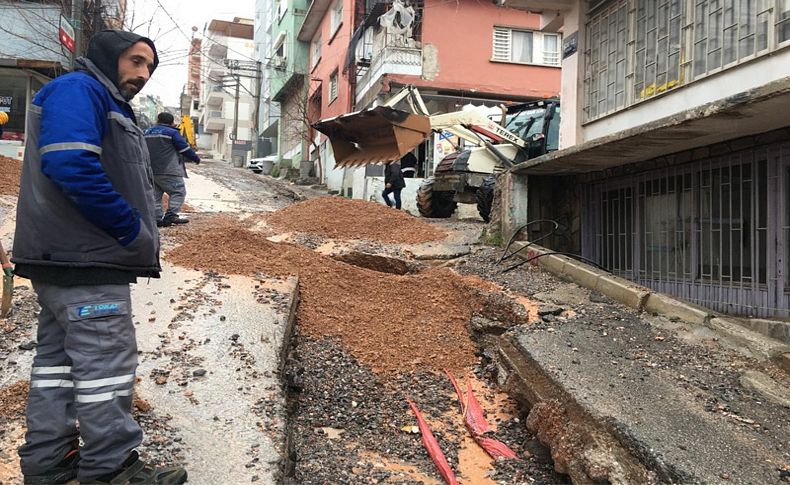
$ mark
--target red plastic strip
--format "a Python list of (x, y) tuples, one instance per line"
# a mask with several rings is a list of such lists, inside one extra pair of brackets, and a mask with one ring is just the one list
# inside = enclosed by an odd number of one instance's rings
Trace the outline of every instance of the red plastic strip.
[(465, 402), (463, 394), (453, 374), (448, 370), (444, 368), (444, 371), (450, 380), (454, 388), (458, 398), (460, 409), (461, 414), (463, 415), (465, 411)]
[(467, 380), (467, 390), (466, 409), (464, 413), (464, 417), (467, 426), (474, 436), (485, 433), (490, 429), (483, 412), (482, 408), (473, 393), (471, 383)]
[(447, 485), (457, 485), (457, 480), (438, 443), (429, 426), (422, 416), (414, 403), (410, 399), (408, 403), (418, 422), (418, 426), (420, 430), (423, 444), (442, 477)]
[(495, 439), (477, 435), (473, 436), (477, 443), (485, 450), (488, 455), (495, 459), (502, 458), (507, 458), (518, 459), (517, 454), (505, 444)]

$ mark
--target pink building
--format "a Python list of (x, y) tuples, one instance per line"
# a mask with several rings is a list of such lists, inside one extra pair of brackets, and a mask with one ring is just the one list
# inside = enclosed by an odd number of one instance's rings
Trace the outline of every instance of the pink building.
[[(468, 0), (449, 2), (442, 0), (372, 2), (368, 0), (315, 0), (310, 4), (297, 39), (309, 44), (308, 89), (308, 119), (323, 119), (362, 109), (381, 103), (405, 86), (417, 86), (431, 113), (456, 111), (469, 104), (494, 107), (503, 103), (558, 97), (560, 89), (561, 34), (548, 28), (541, 29), (541, 16), (520, 10), (497, 7), (493, 3)], [(313, 149), (322, 161), (322, 177), (327, 184), (347, 195), (358, 196), (362, 186), (355, 176), (332, 170), (334, 164), (329, 145), (321, 134), (314, 133)], [(429, 175), (440, 154), (434, 140), (430, 140), (419, 148), (418, 158), (423, 162), (418, 175)], [(379, 167), (367, 167), (364, 176), (376, 175)]]

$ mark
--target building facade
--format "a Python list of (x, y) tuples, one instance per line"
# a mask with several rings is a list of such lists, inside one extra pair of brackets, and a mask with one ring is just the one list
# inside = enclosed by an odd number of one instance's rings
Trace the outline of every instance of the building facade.
[(298, 40), (297, 36), (306, 14), (308, 6), (307, 0), (280, 0), (275, 3), (272, 24), (272, 41), (267, 65), (272, 102), (279, 103), (279, 113), (277, 155), (282, 168), (298, 168), (302, 161), (307, 161), (310, 129), (306, 115), (306, 107), (308, 87), (307, 71), (308, 61), (308, 51), (307, 44)]
[[(555, 249), (576, 251), (614, 273), (647, 286), (722, 312), (747, 316), (790, 317), (790, 115), (785, 107), (790, 99), (790, 4), (780, 1), (749, 2), (696, 0), (645, 0), (534, 2), (520, 0), (506, 4), (544, 11), (543, 22), (556, 21), (558, 10), (566, 40), (563, 46), (561, 150), (515, 168), (512, 182), (527, 189), (528, 207), (510, 214), (510, 228), (535, 217), (555, 219), (563, 225), (561, 237), (554, 237)], [(514, 200), (509, 202), (523, 208), (523, 201)]]
[(213, 20), (207, 25), (203, 37), (201, 67), (202, 78), (200, 91), (202, 111), (200, 121), (200, 134), (206, 135), (200, 138), (210, 142), (200, 141), (216, 156), (225, 160), (232, 161), (235, 166), (243, 166), (252, 155), (253, 141), (257, 139), (255, 117), (259, 86), (258, 65), (254, 58), (253, 31), (253, 19), (236, 18), (232, 21)]
[[(453, 112), (469, 105), (494, 107), (504, 102), (514, 102), (557, 97), (560, 87), (560, 55), (561, 33), (540, 29), (540, 16), (515, 9), (506, 9), (478, 2), (462, 2), (462, 6), (437, 0), (418, 2), (364, 2), (349, 0), (316, 0), (311, 3), (296, 39), (309, 47), (307, 111), (311, 120), (324, 119), (381, 104), (405, 86), (417, 86), (431, 113)], [(382, 186), (383, 167), (376, 166), (353, 169), (335, 169), (331, 145), (323, 135), (313, 132), (310, 139), (310, 159), (316, 162), (322, 179), (330, 188), (348, 197), (376, 199)], [(408, 180), (404, 197), (406, 208), (416, 210), (414, 200), (423, 176), (429, 176), (444, 153), (443, 148), (447, 143), (438, 135), (417, 148), (415, 154), (420, 162), (417, 179)], [(459, 45), (459, 31), (470, 41)], [(405, 103), (398, 108), (410, 109)]]
[(261, 93), (259, 103), (257, 124), (260, 126), (255, 156), (260, 157), (270, 156), (277, 153), (277, 147), (279, 120), (279, 104), (272, 100), (273, 95), (271, 82), (274, 74), (271, 64), (271, 55), (273, 38), (272, 34), (275, 23), (278, 19), (276, 15), (277, 2), (266, 0), (256, 0), (254, 36), (255, 48), (255, 58), (262, 67)]

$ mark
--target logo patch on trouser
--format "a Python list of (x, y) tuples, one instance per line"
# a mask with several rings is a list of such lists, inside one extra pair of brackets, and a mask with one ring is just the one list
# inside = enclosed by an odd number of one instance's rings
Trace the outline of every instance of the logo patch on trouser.
[(69, 307), (70, 313), (69, 318), (73, 321), (93, 318), (97, 318), (116, 315), (124, 315), (128, 314), (128, 309), (127, 302), (120, 301), (114, 302), (106, 302), (91, 304), (77, 305)]

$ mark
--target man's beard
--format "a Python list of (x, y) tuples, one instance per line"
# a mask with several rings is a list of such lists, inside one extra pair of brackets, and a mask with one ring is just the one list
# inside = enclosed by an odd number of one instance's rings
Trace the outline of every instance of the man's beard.
[(134, 81), (130, 80), (122, 83), (119, 91), (122, 96), (126, 101), (130, 101), (133, 97), (141, 91), (144, 86), (145, 82)]

